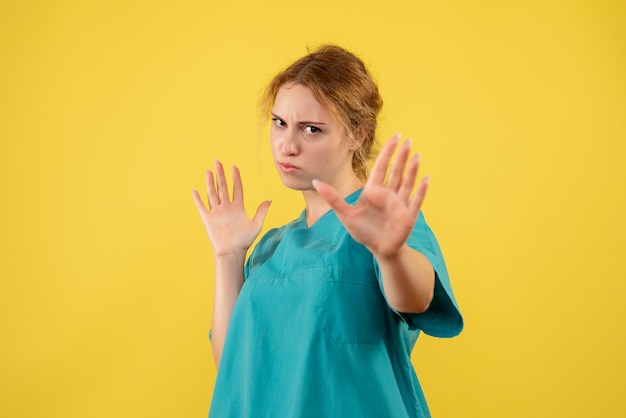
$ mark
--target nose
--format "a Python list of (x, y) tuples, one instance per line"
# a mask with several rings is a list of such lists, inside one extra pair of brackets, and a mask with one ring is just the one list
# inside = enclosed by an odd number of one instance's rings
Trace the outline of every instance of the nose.
[(286, 129), (283, 134), (281, 140), (279, 149), (284, 155), (289, 156), (296, 156), (299, 152), (299, 147), (297, 135), (297, 131), (293, 129)]

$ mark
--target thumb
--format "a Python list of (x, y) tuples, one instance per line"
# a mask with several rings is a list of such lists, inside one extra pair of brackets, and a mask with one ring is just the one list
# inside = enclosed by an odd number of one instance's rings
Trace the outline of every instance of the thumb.
[(269, 200), (261, 203), (257, 209), (257, 210), (253, 218), (253, 222), (261, 227), (265, 219), (270, 206), (272, 202), (273, 201)]
[(338, 216), (346, 216), (351, 207), (339, 194), (332, 186), (328, 184), (316, 179), (312, 183), (314, 187), (318, 193), (331, 207), (335, 211)]

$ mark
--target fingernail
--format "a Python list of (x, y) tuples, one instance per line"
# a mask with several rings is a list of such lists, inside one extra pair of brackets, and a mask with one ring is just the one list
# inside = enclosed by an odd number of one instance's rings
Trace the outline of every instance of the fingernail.
[(412, 144), (412, 140), (411, 138), (407, 138), (405, 141), (405, 145), (406, 144), (410, 146)]
[(400, 139), (402, 135), (401, 134), (400, 132), (399, 132), (395, 134), (394, 137), (396, 139)]
[(313, 187), (316, 189), (317, 189), (317, 187), (319, 184), (319, 180), (315, 179), (313, 179), (312, 182)]

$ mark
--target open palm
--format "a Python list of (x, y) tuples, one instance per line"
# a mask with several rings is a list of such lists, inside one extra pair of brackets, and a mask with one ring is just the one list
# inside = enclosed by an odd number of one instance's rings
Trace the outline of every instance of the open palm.
[(318, 192), (334, 210), (337, 216), (351, 236), (358, 242), (364, 245), (375, 255), (390, 256), (396, 254), (405, 243), (414, 226), (428, 186), (428, 177), (424, 178), (420, 183), (414, 197), (411, 200), (411, 194), (416, 181), (419, 165), (419, 155), (409, 158), (410, 150), (410, 141), (405, 141), (400, 147), (396, 157), (390, 169), (390, 161), (400, 139), (397, 134), (384, 146), (374, 165), (372, 172), (358, 200), (354, 206), (347, 204), (332, 186), (316, 180), (314, 184)]
[(232, 170), (233, 186), (232, 201), (230, 197), (224, 171), (222, 164), (216, 160), (215, 167), (215, 178), (209, 169), (206, 174), (206, 182), (208, 202), (208, 208), (204, 203), (196, 189), (191, 192), (214, 250), (214, 255), (218, 256), (247, 251), (261, 231), (270, 203), (268, 200), (260, 204), (253, 218), (249, 218), (246, 213), (243, 200), (243, 187), (239, 171), (234, 165)]

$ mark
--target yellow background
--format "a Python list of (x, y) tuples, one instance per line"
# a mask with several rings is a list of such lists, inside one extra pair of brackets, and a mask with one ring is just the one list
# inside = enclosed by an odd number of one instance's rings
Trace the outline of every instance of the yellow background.
[(379, 134), (383, 140), (397, 131), (412, 137), (432, 180), (424, 211), (443, 248), (467, 328), (460, 337), (448, 341), (422, 337), (413, 356), (434, 417), (622, 417), (626, 376), (623, 297), (626, 291), (625, 239), (626, 45), (625, 5), (620, 1), (326, 1), (106, 1), (3, 1), (0, 5), (0, 417), (205, 417), (208, 410), (215, 374), (208, 337), (212, 291), (211, 249), (190, 195), (190, 188), (203, 189), (203, 170), (216, 158), (242, 168), (249, 212), (263, 199), (274, 199), (265, 227), (277, 226), (296, 216), (304, 205), (298, 193), (283, 189), (273, 169), (264, 131), (257, 126), (256, 102), (263, 86), (279, 69), (321, 42), (336, 42), (360, 54), (380, 84), (385, 103)]

